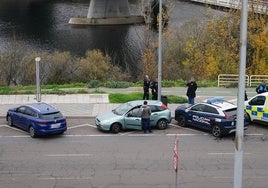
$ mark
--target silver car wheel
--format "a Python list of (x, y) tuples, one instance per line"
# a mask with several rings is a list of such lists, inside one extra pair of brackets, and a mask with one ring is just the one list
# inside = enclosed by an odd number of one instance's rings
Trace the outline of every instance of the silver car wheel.
[(168, 124), (166, 120), (164, 119), (160, 119), (157, 124), (159, 130), (160, 129), (161, 130), (166, 129)]
[(115, 133), (119, 133), (121, 129), (121, 125), (118, 123), (114, 123), (111, 127), (111, 132)]

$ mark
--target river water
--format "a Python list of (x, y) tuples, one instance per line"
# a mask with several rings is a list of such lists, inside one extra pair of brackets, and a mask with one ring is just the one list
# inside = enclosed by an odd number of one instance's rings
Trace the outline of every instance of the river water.
[[(13, 41), (25, 45), (29, 50), (38, 51), (42, 50), (47, 51), (69, 51), (74, 55), (79, 56), (83, 56), (87, 50), (98, 49), (111, 55), (115, 63), (120, 64), (134, 64), (140, 59), (144, 46), (144, 34), (146, 30), (144, 25), (114, 26), (100, 26), (74, 27), (69, 25), (68, 22), (71, 17), (86, 17), (88, 10), (89, 4), (85, 3), (55, 2), (47, 2), (43, 3), (28, 6), (16, 6), (4, 7), (0, 5), (0, 50), (4, 50)], [(169, 27), (177, 27), (190, 20), (196, 18), (202, 19), (206, 15), (207, 7), (182, 1), (175, 1), (170, 16)], [(139, 5), (135, 4), (131, 4), (131, 13), (134, 15), (140, 15)], [(218, 10), (212, 10), (212, 14), (219, 14)]]

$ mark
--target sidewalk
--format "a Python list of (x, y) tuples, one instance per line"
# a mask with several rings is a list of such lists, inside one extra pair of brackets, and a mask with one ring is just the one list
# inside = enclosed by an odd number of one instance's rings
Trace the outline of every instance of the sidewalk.
[[(67, 117), (94, 117), (99, 114), (104, 112), (109, 111), (115, 108), (120, 104), (109, 103), (108, 94), (71, 94), (69, 95), (42, 95), (42, 102), (45, 102), (51, 104), (56, 107)], [(0, 95), (0, 117), (5, 117), (7, 110), (11, 108), (17, 107), (24, 104), (34, 103), (36, 102), (35, 95)], [(173, 104), (167, 104), (173, 114), (177, 105)]]
[[(77, 94), (55, 95), (41, 95), (41, 101), (51, 104), (58, 108), (66, 117), (94, 117), (99, 114), (108, 111), (112, 110), (120, 104), (109, 103), (108, 93), (122, 93), (141, 92), (141, 88), (131, 88), (124, 89), (117, 89), (101, 88), (101, 90), (105, 90), (106, 94)], [(20, 105), (36, 102), (35, 95), (0, 95), (0, 117), (5, 117), (8, 109), (16, 107)], [(226, 89), (218, 88), (198, 88), (197, 93), (196, 102), (199, 102), (208, 98), (221, 95), (227, 100), (235, 103), (237, 98), (235, 89), (231, 89), (225, 88)], [(162, 95), (176, 95), (185, 97), (185, 88), (176, 88), (163, 88)], [(168, 104), (168, 108), (172, 111), (171, 112), (172, 117), (174, 117), (174, 112), (177, 106), (182, 104)]]

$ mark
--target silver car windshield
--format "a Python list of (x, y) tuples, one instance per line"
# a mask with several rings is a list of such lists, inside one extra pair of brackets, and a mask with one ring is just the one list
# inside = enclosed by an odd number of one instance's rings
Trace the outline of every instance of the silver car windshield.
[(127, 112), (134, 107), (132, 106), (128, 103), (125, 103), (121, 105), (112, 111), (114, 112), (114, 113), (118, 115), (122, 115)]

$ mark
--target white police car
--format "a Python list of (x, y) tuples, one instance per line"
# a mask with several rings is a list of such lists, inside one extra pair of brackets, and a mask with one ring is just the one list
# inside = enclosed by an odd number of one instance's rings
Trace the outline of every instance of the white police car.
[[(177, 107), (175, 111), (175, 120), (179, 123), (177, 124), (184, 127), (188, 125), (211, 131), (212, 135), (216, 137), (221, 137), (236, 131), (236, 122), (237, 106), (231, 103), (226, 101), (222, 98), (218, 97), (214, 97), (203, 102), (195, 104), (191, 106), (187, 105)], [(245, 130), (248, 124), (245, 120)]]
[(256, 95), (249, 100), (247, 101), (245, 101), (244, 106), (246, 111), (247, 117), (249, 121), (261, 123), (268, 124), (268, 92), (264, 92), (266, 93), (263, 93)]

